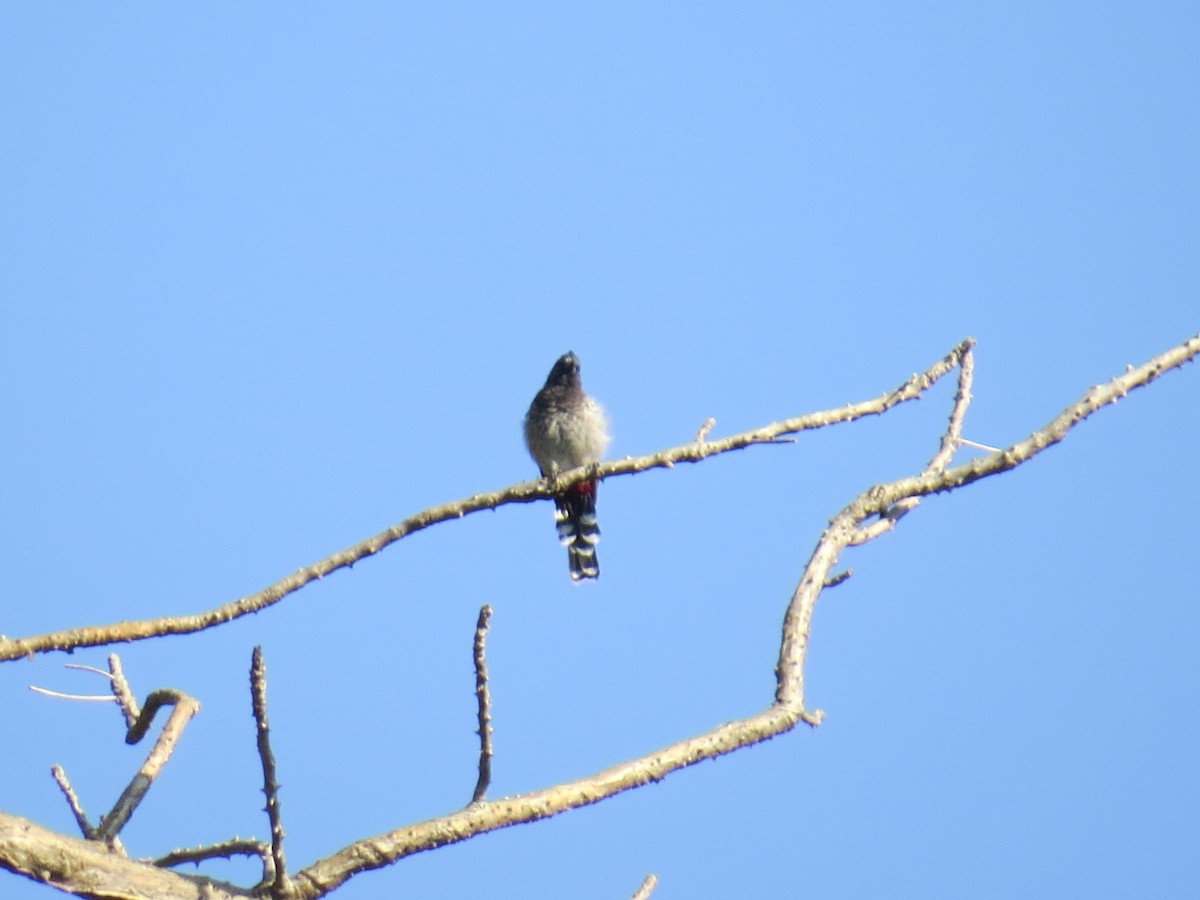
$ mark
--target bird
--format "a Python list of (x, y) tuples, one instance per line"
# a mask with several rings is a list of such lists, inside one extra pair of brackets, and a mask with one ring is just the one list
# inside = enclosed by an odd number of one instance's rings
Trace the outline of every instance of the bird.
[[(524, 420), (524, 439), (529, 452), (544, 477), (553, 477), (560, 473), (599, 462), (610, 441), (607, 418), (602, 406), (583, 391), (578, 356), (568, 351), (556, 361), (543, 386), (534, 397)], [(559, 539), (567, 547), (570, 577), (575, 582), (598, 578), (599, 568), (596, 546), (601, 536), (596, 515), (597, 481), (586, 481), (574, 485), (555, 498), (555, 516)]]

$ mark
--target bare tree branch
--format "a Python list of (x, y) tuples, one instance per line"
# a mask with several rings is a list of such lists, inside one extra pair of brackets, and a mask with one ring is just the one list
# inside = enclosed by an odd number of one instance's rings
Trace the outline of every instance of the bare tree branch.
[(111, 679), (111, 691), (118, 702), (125, 718), (127, 728), (132, 730), (140, 716), (141, 712), (124, 674), (120, 658), (116, 653), (108, 655), (109, 674)]
[(862, 494), (833, 519), (820, 540), (786, 614), (778, 674), (777, 702), (791, 708), (803, 708), (803, 666), (812, 611), (830, 570), (843, 549), (856, 543), (861, 522), (873, 515), (880, 515), (899, 502), (955, 489), (1017, 467), (1065, 438), (1070, 430), (1102, 407), (1122, 399), (1132, 390), (1149, 384), (1166, 372), (1195, 358), (1200, 352), (1200, 334), (1106, 384), (1091, 387), (1080, 400), (1068, 407), (1043, 428), (1012, 446), (953, 469), (937, 471), (929, 467), (920, 475), (873, 487)]
[(265, 887), (270, 896), (286, 896), (290, 889), (286, 866), (284, 846), (284, 832), (279, 801), (275, 759), (270, 746), (266, 691), (266, 668), (261, 646), (256, 646), (253, 652), (250, 678), (253, 712), (256, 723), (258, 750), (262, 765), (266, 806), (271, 834), (271, 857), (274, 872)]
[(171, 754), (184, 726), (199, 706), (179, 691), (165, 689), (154, 692), (148, 697), (145, 708), (140, 711), (124, 676), (118, 657), (114, 654), (109, 657), (110, 673), (87, 665), (70, 664), (66, 667), (92, 672), (110, 680), (113, 696), (102, 697), (64, 694), (31, 685), (31, 690), (55, 698), (83, 701), (118, 702), (128, 724), (126, 744), (138, 743), (146, 733), (158, 709), (165, 705), (185, 706), (183, 712), (170, 720), (144, 765), (124, 791), (111, 812), (94, 829), (89, 822), (62, 766), (56, 764), (50, 771), (62, 791), (83, 834), (88, 839), (105, 841), (113, 850), (125, 855), (117, 835), (141, 801), (154, 779)]
[(28, 638), (0, 639), (0, 662), (23, 658), (33, 654), (136, 641), (154, 637), (192, 633), (265, 609), (314, 581), (375, 554), (391, 544), (437, 523), (510, 503), (527, 503), (551, 498), (578, 482), (632, 474), (655, 468), (669, 468), (680, 462), (698, 462), (706, 458), (760, 444), (777, 443), (781, 436), (848, 422), (872, 415), (880, 415), (899, 404), (916, 399), (956, 366), (974, 340), (968, 339), (923, 373), (915, 374), (901, 386), (877, 398), (831, 410), (807, 414), (714, 441), (695, 441), (653, 454), (611, 462), (563, 473), (556, 478), (524, 482), (502, 490), (487, 492), (425, 510), (364, 541), (306, 567), (256, 593), (196, 615), (172, 616), (60, 631)]
[(89, 839), (94, 837), (94, 830), (88, 820), (76, 793), (70, 783), (62, 766), (55, 764), (51, 769), (51, 773), (67, 801), (70, 808), (84, 837)]
[(126, 743), (135, 744), (144, 737), (158, 709), (166, 705), (173, 706), (171, 715), (142, 766), (118, 799), (110, 813), (103, 818), (95, 831), (95, 840), (109, 842), (113, 841), (132, 815), (172, 754), (187, 724), (200, 708), (199, 702), (174, 689), (161, 689), (150, 694), (138, 718), (127, 732)]
[(473, 647), (473, 653), (476, 676), (476, 690), (478, 705), (478, 733), (480, 740), (479, 774), (471, 803), (478, 803), (484, 799), (491, 780), (491, 761), (493, 756), (489, 680), (486, 657), (486, 644), (492, 612), (491, 606), (485, 604), (480, 610)]
[(266, 861), (270, 860), (270, 844), (252, 838), (248, 839), (234, 838), (221, 843), (199, 847), (178, 849), (151, 861), (151, 864), (159, 867), (168, 868), (189, 863), (194, 864), (213, 858), (231, 858), (236, 855), (249, 856), (258, 856)]
[(947, 430), (943, 435), (940, 447), (926, 468), (927, 472), (944, 470), (961, 444), (963, 426), (972, 395), (971, 391), (974, 377), (974, 344), (969, 342), (963, 349), (960, 357), (958, 386)]

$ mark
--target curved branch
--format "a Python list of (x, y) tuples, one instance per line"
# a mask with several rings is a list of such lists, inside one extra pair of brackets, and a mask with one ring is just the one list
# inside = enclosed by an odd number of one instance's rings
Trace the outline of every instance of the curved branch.
[(432, 525), (510, 503), (526, 503), (551, 498), (577, 482), (627, 475), (655, 468), (669, 468), (680, 462), (697, 462), (710, 457), (755, 445), (774, 443), (781, 436), (853, 421), (869, 415), (879, 415), (899, 404), (918, 398), (958, 364), (961, 357), (974, 343), (969, 337), (924, 373), (915, 374), (899, 387), (873, 400), (788, 419), (718, 440), (693, 442), (645, 456), (609, 462), (563, 474), (554, 479), (530, 481), (429, 508), (368, 539), (306, 567), (253, 594), (195, 615), (172, 616), (60, 631), (27, 638), (0, 638), (0, 663), (42, 653), (136, 641), (154, 637), (193, 633), (263, 610), (309, 584), (375, 554), (395, 542)]

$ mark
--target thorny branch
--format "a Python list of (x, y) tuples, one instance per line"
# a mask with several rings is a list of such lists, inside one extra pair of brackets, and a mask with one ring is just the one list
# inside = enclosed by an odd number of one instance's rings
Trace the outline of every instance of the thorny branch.
[(193, 848), (183, 848), (175, 850), (151, 861), (154, 866), (168, 868), (189, 863), (196, 864), (209, 859), (218, 858), (231, 858), (236, 855), (245, 856), (257, 856), (269, 861), (271, 848), (267, 843), (254, 839), (234, 838), (221, 843)]
[(473, 647), (473, 653), (476, 676), (476, 690), (478, 705), (478, 733), (480, 740), (479, 774), (471, 803), (478, 803), (484, 799), (491, 780), (491, 762), (493, 755), (490, 705), (491, 701), (486, 656), (486, 645), (492, 611), (491, 606), (485, 604), (480, 610)]
[(290, 887), (287, 873), (284, 846), (284, 834), (279, 801), (275, 759), (270, 745), (266, 690), (266, 668), (261, 646), (256, 646), (253, 652), (250, 678), (253, 713), (256, 724), (258, 749), (262, 766), (266, 807), (271, 833), (271, 858), (273, 871), (266, 886), (267, 892), (273, 896), (287, 895)]

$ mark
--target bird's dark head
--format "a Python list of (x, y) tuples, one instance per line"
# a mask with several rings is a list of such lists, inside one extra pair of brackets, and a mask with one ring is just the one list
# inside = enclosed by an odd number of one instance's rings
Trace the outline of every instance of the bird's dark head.
[(569, 351), (557, 360), (548, 377), (546, 383), (547, 387), (556, 385), (567, 386), (578, 386), (580, 382), (580, 365), (578, 357), (574, 353)]

